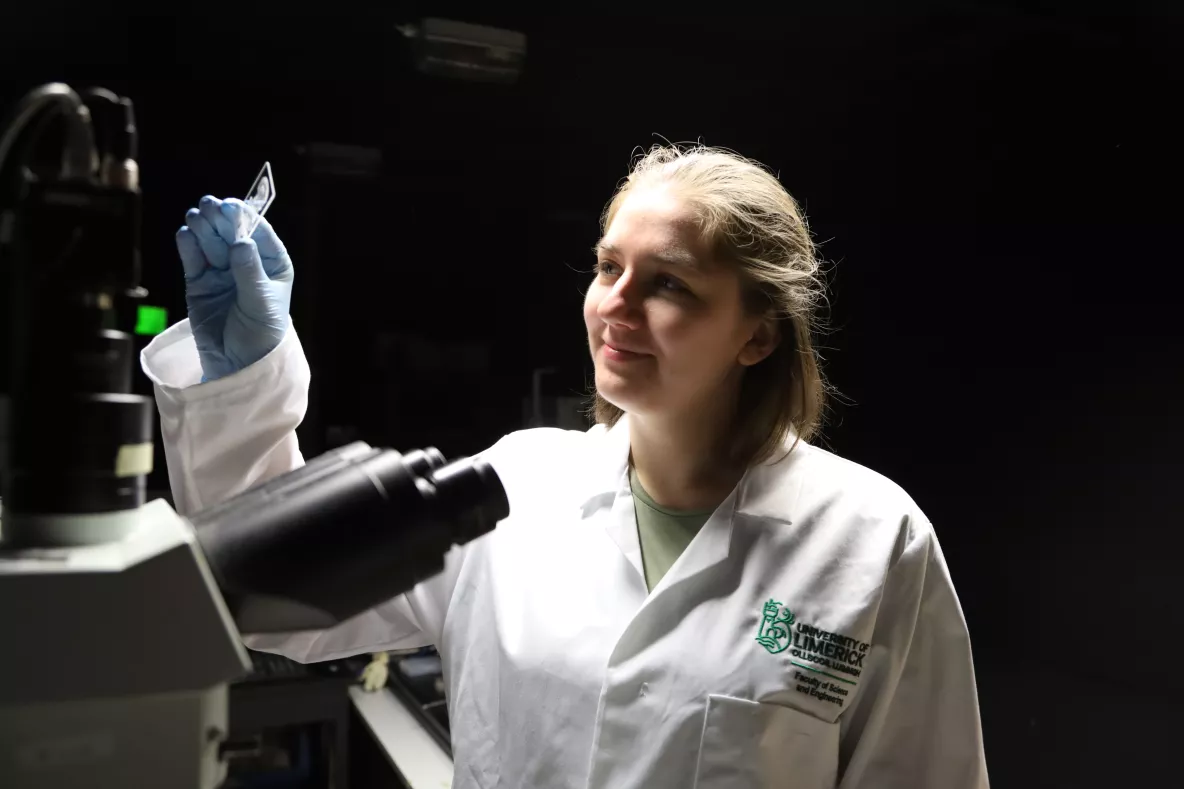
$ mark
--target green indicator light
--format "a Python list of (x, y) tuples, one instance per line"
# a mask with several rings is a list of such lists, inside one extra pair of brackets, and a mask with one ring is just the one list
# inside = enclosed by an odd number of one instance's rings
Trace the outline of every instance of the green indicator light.
[(137, 335), (157, 335), (164, 331), (168, 324), (166, 308), (146, 305), (138, 305), (137, 322), (134, 330)]

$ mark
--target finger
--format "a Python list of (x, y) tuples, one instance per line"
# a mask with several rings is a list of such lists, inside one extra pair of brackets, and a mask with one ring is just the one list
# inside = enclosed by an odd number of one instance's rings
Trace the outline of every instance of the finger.
[(283, 243), (274, 229), (265, 218), (261, 218), (258, 226), (252, 236), (259, 248), (265, 271), (273, 280), (282, 279), (291, 280), (294, 272), (291, 259)]
[(258, 224), (253, 233), (252, 237), (259, 247), (261, 257), (265, 260), (287, 257), (287, 251), (274, 229), (264, 217), (260, 217)]
[(229, 255), (231, 271), (236, 284), (239, 306), (248, 316), (258, 319), (266, 318), (268, 299), (272, 285), (263, 267), (256, 244), (253, 240), (247, 239), (231, 245)]
[(186, 223), (195, 236), (208, 264), (214, 268), (225, 270), (229, 264), (227, 258), (227, 245), (213, 228), (199, 209), (190, 209), (186, 215)]
[(235, 231), (235, 242), (245, 240), (248, 236), (248, 232), (252, 219), (255, 215), (254, 211), (237, 198), (228, 198), (222, 202), (220, 212), (223, 218)]
[(236, 228), (224, 215), (221, 208), (225, 201), (206, 195), (199, 203), (199, 209), (202, 215), (226, 245), (233, 244), (237, 239)]
[[(266, 218), (259, 216), (258, 223), (251, 237), (256, 243), (265, 272), (273, 279), (287, 277), (292, 270), (291, 260), (281, 240)], [(239, 200), (229, 199), (223, 202), (222, 211), (233, 221), (243, 221), (248, 227), (257, 215)]]
[(188, 226), (183, 226), (178, 231), (175, 238), (178, 251), (182, 264), (186, 281), (194, 280), (200, 277), (208, 267), (208, 263), (201, 249), (195, 234)]

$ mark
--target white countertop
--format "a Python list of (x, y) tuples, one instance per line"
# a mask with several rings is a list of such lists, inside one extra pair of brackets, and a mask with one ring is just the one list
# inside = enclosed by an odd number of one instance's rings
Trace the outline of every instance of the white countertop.
[(411, 789), (450, 789), (453, 776), (453, 761), (405, 706), (387, 688), (370, 694), (358, 686), (352, 686), (349, 690), (352, 704), (366, 723), (375, 739), (387, 755), (395, 769)]

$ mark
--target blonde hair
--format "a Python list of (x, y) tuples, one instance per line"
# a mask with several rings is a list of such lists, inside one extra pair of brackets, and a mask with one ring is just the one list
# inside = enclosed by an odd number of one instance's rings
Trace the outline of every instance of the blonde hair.
[[(776, 177), (758, 163), (726, 150), (696, 144), (688, 146), (659, 145), (637, 158), (601, 216), (601, 233), (605, 234), (626, 197), (637, 188), (663, 186), (673, 188), (699, 211), (702, 229), (720, 261), (735, 265), (743, 280), (746, 307), (755, 314), (766, 314), (778, 321), (781, 340), (769, 357), (744, 371), (735, 425), (726, 451), (734, 463), (750, 466), (771, 460), (793, 433), (796, 441), (809, 441), (820, 430), (828, 390), (812, 339), (823, 327), (819, 312), (826, 298), (820, 263), (802, 211)], [(624, 412), (595, 392), (591, 414), (597, 422), (612, 426)]]

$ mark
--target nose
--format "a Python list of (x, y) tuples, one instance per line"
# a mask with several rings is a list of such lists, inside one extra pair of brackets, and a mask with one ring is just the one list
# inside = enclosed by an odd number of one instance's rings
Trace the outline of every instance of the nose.
[(597, 315), (606, 324), (627, 329), (637, 329), (641, 327), (642, 321), (640, 302), (637, 286), (633, 284), (632, 272), (627, 271), (615, 282), (607, 295), (602, 299), (597, 308)]

